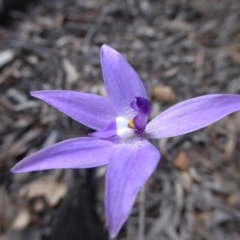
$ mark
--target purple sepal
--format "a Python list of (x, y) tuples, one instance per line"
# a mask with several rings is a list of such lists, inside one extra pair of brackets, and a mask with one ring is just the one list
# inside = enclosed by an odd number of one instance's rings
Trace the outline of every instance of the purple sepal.
[(117, 129), (116, 122), (115, 120), (111, 122), (106, 126), (106, 127), (100, 130), (89, 134), (90, 137), (104, 139), (112, 137), (117, 136)]
[(148, 124), (146, 128), (146, 136), (149, 138), (163, 138), (172, 137), (191, 132), (200, 129), (209, 125), (232, 113), (240, 110), (240, 95), (230, 94), (214, 94), (210, 95), (207, 95), (194, 98), (181, 102), (164, 111), (156, 117), (150, 122)]
[(103, 165), (108, 164), (110, 157), (114, 151), (115, 141), (111, 139), (111, 141), (94, 138), (82, 137), (84, 138), (76, 138), (60, 142), (49, 147), (43, 149), (27, 157), (21, 161), (16, 164), (11, 170), (12, 172), (17, 173), (34, 171), (54, 169), (63, 169), (70, 168), (75, 169), (86, 168), (90, 168)]
[(138, 112), (136, 116), (134, 118), (134, 125), (136, 129), (136, 134), (141, 134), (145, 129), (149, 116), (151, 112), (151, 107), (150, 103), (146, 98), (140, 97), (136, 97), (134, 101), (130, 104), (131, 108)]
[(87, 93), (83, 93), (65, 90), (44, 90), (42, 91), (35, 91), (31, 92), (31, 95), (46, 102), (67, 115), (73, 119), (87, 126), (96, 130), (99, 130), (106, 126), (108, 123), (117, 117), (116, 113), (111, 106), (110, 101), (106, 98), (96, 95)]
[(138, 75), (135, 71), (124, 58), (121, 54), (107, 45), (103, 45), (101, 49), (101, 55), (100, 53), (101, 61), (102, 71), (108, 97), (111, 106), (115, 111), (118, 115), (126, 118), (130, 118), (134, 116), (134, 112), (129, 106), (133, 100), (134, 96), (138, 96), (142, 97), (147, 98), (147, 93), (143, 83), (140, 79)]
[(150, 176), (155, 169), (160, 159), (160, 152), (150, 143), (146, 139), (137, 137), (129, 141), (114, 145), (114, 149), (113, 153), (110, 157), (106, 179), (106, 185), (105, 202), (107, 222), (108, 224), (111, 237), (116, 237), (122, 226), (129, 215), (138, 192)]

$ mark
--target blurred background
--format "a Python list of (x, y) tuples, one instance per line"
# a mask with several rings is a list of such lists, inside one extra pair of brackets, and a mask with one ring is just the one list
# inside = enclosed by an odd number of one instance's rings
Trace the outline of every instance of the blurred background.
[[(40, 149), (66, 139), (87, 135), (91, 130), (74, 121), (46, 104), (31, 97), (28, 92), (35, 90), (52, 89), (66, 89), (97, 94), (107, 96), (102, 79), (99, 56), (100, 45), (106, 43), (122, 53), (138, 73), (147, 88), (152, 105), (152, 118), (173, 104), (189, 98), (212, 93), (240, 93), (240, 0), (203, 0), (199, 1), (181, 0), (110, 0), (54, 0), (50, 1), (12, 0), (0, 0), (0, 191), (0, 240), (108, 240), (103, 205), (105, 168), (85, 170), (56, 170), (22, 174), (12, 174), (9, 170), (14, 164), (26, 156)], [(147, 240), (240, 240), (240, 113), (236, 113), (204, 129), (190, 134), (173, 138), (157, 140), (153, 142), (162, 153), (162, 159), (158, 167), (146, 185), (146, 214), (145, 223)], [(117, 239), (137, 240), (139, 204), (139, 198), (137, 198), (131, 215)]]

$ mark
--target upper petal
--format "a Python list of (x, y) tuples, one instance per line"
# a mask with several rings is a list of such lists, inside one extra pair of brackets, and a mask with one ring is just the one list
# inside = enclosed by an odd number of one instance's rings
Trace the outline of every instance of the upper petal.
[(209, 95), (193, 98), (179, 103), (168, 109), (159, 115), (155, 118), (147, 125), (146, 129), (146, 133), (147, 137), (152, 138), (164, 138), (171, 137), (191, 132), (204, 127), (213, 123), (224, 117), (229, 114), (240, 110), (240, 95), (228, 94), (216, 94), (212, 95)]
[(17, 173), (41, 170), (54, 169), (77, 168), (89, 168), (107, 164), (110, 156), (114, 149), (115, 143), (110, 141), (93, 138), (84, 138), (77, 138), (64, 141), (43, 149), (27, 157), (15, 165), (10, 171)]
[(137, 74), (134, 70), (123, 57), (122, 55), (113, 49), (106, 45), (103, 45), (101, 49), (101, 63), (103, 75), (104, 80), (108, 96), (112, 106), (119, 116), (123, 116), (129, 118), (134, 116), (134, 111), (130, 107), (131, 102), (134, 101), (135, 97), (142, 97), (147, 98), (147, 93), (143, 83)]
[(111, 237), (115, 237), (118, 233), (129, 215), (135, 199), (138, 192), (150, 176), (156, 167), (160, 158), (160, 153), (153, 145), (143, 138), (136, 138), (132, 140), (121, 144), (117, 144), (109, 162), (106, 181), (106, 198), (105, 202), (106, 206), (106, 212), (107, 220)]
[(106, 98), (96, 95), (71, 91), (63, 90), (46, 90), (42, 91), (37, 91), (31, 92), (31, 95), (44, 101), (51, 105), (72, 118), (77, 121), (91, 128), (98, 130), (104, 127), (111, 121), (117, 117), (116, 112), (112, 108), (109, 102)]

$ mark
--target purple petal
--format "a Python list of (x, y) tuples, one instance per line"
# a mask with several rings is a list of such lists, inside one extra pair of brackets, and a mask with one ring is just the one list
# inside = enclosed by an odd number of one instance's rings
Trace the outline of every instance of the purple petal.
[(111, 122), (104, 128), (100, 130), (89, 134), (89, 136), (96, 138), (106, 139), (107, 138), (114, 137), (112, 136), (117, 136), (117, 130), (116, 121), (113, 121)]
[(108, 166), (106, 182), (106, 198), (105, 202), (106, 206), (106, 212), (107, 220), (111, 237), (115, 237), (118, 233), (129, 215), (137, 194), (142, 186), (143, 186), (158, 164), (160, 157), (159, 151), (150, 143), (146, 140), (141, 138), (136, 138), (132, 140), (115, 146), (115, 149)]
[(31, 92), (31, 95), (46, 102), (59, 110), (75, 120), (91, 128), (98, 130), (106, 126), (110, 122), (116, 118), (117, 116), (115, 112), (109, 103), (108, 99), (100, 96), (86, 93), (81, 93), (72, 91), (62, 90), (46, 90), (44, 91), (37, 91)]
[(147, 125), (146, 130), (146, 136), (150, 138), (164, 138), (171, 137), (191, 132), (197, 130), (213, 123), (224, 117), (229, 114), (240, 110), (240, 95), (228, 94), (215, 94), (213, 95), (209, 95), (198, 97), (179, 103), (168, 109), (159, 115), (155, 118)]
[(16, 173), (33, 171), (42, 170), (52, 169), (79, 168), (89, 168), (98, 166), (103, 165), (108, 163), (109, 157), (113, 151), (115, 143), (110, 141), (92, 138), (75, 138), (58, 143), (47, 148), (45, 148), (27, 157), (15, 165), (11, 170), (12, 172)]
[(103, 76), (108, 96), (113, 109), (119, 114), (117, 115), (129, 118), (134, 116), (134, 111), (129, 107), (131, 103), (135, 97), (142, 97), (147, 98), (146, 90), (143, 83), (137, 74), (131, 66), (127, 62), (122, 55), (113, 49), (106, 45), (103, 45), (101, 49), (101, 61)]
[(130, 106), (136, 111), (137, 111), (137, 115), (134, 118), (134, 125), (137, 130), (137, 134), (141, 134), (145, 129), (149, 116), (151, 112), (151, 107), (150, 103), (147, 99), (140, 97), (136, 97), (136, 99), (132, 102)]

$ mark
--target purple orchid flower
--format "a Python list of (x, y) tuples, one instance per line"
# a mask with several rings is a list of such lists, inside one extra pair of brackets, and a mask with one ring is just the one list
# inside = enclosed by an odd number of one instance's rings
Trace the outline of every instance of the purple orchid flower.
[(104, 44), (101, 49), (101, 61), (103, 76), (106, 87), (108, 98), (86, 93), (59, 90), (53, 91), (48, 90), (31, 92), (31, 95), (44, 101), (81, 123), (95, 130), (89, 137), (78, 138), (67, 140), (41, 150), (27, 157), (15, 165), (11, 171), (17, 173), (48, 169), (83, 168), (90, 168), (108, 164), (105, 201), (106, 215), (110, 236), (115, 237), (128, 217), (138, 192), (150, 176), (156, 167), (160, 159), (160, 154), (157, 148), (150, 143), (146, 138), (167, 138), (191, 132), (213, 123), (233, 112), (240, 110), (240, 95), (217, 94), (198, 97), (178, 103), (165, 111), (148, 123), (151, 108), (144, 85), (134, 70), (118, 52)]

